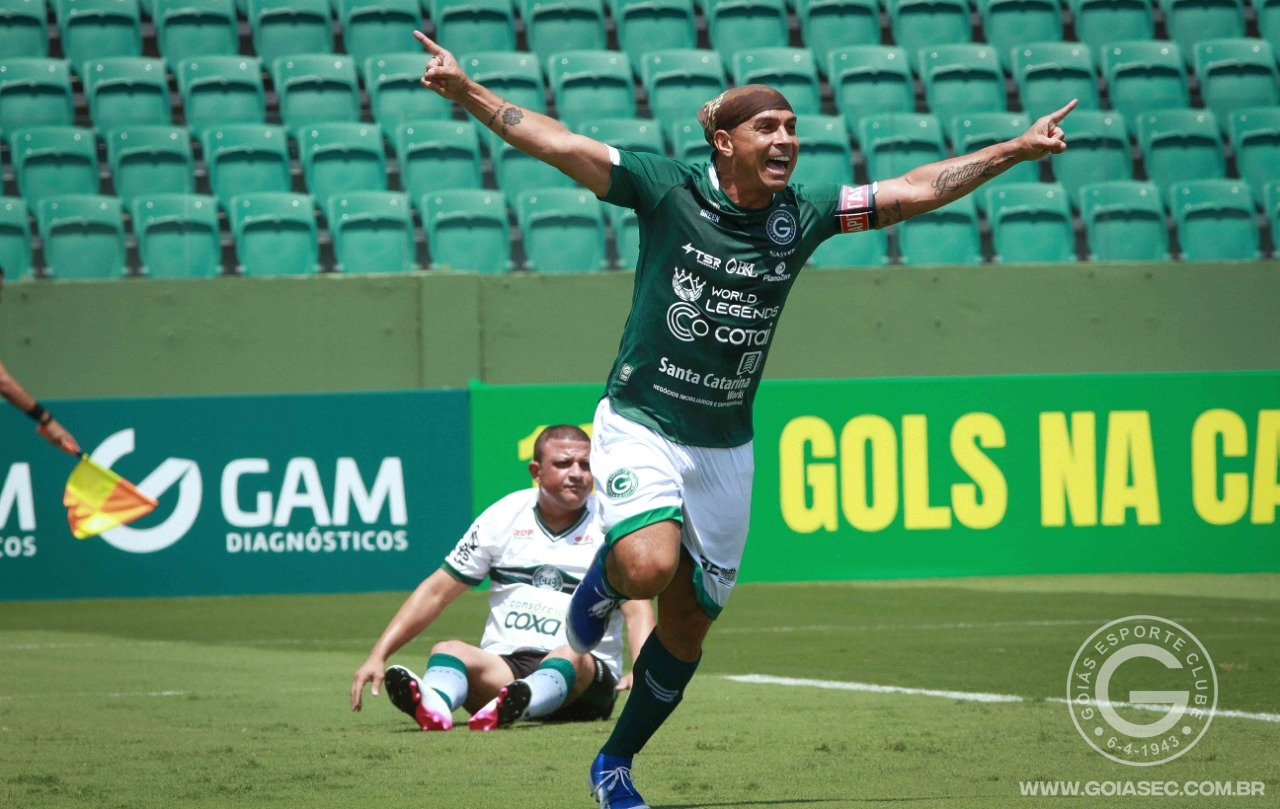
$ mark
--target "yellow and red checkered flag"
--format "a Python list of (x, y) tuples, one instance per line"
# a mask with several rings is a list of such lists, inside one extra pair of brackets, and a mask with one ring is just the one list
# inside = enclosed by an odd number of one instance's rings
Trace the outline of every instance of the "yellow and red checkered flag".
[(157, 501), (142, 493), (134, 485), (117, 474), (93, 462), (88, 455), (83, 455), (66, 483), (63, 503), (68, 509), (68, 519), (73, 536), (78, 539), (92, 537), (117, 526), (130, 522), (151, 512), (157, 505)]

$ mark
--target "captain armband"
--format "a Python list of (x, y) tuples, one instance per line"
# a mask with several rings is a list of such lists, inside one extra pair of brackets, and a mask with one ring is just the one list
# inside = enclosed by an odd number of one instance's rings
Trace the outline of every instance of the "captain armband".
[(838, 204), (835, 214), (839, 233), (857, 233), (876, 229), (878, 222), (878, 218), (875, 199), (877, 183), (857, 186), (841, 185)]

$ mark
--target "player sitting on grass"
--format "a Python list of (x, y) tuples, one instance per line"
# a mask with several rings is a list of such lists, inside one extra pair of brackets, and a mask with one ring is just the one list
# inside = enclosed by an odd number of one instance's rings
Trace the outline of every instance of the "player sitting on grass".
[[(571, 596), (603, 542), (589, 461), (589, 437), (578, 427), (559, 424), (540, 432), (528, 470), (537, 486), (509, 494), (483, 512), (437, 570), (426, 578), (405, 601), (355, 674), (351, 690), (352, 710), (360, 710), (364, 684), (371, 683), (374, 697), (383, 681), (393, 705), (413, 717), (423, 730), (449, 730), (453, 724), (452, 711), (464, 706), (472, 715), (468, 723), (471, 730), (492, 730), (524, 717), (566, 721), (604, 719), (611, 715), (617, 693), (630, 687), (630, 676), (621, 678), (622, 631), (623, 617), (634, 653), (655, 625), (649, 601), (628, 602), (610, 623), (603, 642), (591, 653), (575, 653), (567, 644), (562, 619)], [(449, 603), (488, 576), (490, 612), (479, 648), (458, 639), (436, 642), (422, 678), (403, 666), (386, 667), (387, 658), (431, 625)]]

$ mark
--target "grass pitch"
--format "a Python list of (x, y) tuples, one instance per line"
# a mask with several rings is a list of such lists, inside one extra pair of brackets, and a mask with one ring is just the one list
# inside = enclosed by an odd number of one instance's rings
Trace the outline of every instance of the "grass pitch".
[[(1241, 576), (1100, 576), (741, 586), (708, 640), (703, 662), (678, 711), (637, 760), (636, 783), (655, 808), (817, 809), (905, 804), (912, 807), (1115, 806), (1280, 806), (1280, 723), (1264, 716), (1280, 713), (1280, 575)], [(369, 807), (386, 808), (592, 807), (585, 785), (586, 766), (609, 731), (608, 723), (549, 726), (527, 723), (496, 733), (421, 733), (384, 698), (369, 699), (359, 715), (347, 708), (350, 677), (405, 594), (0, 603), (0, 807)], [(1106, 760), (1081, 740), (1064, 705), (1068, 667), (1084, 639), (1110, 620), (1139, 613), (1177, 621), (1197, 636), (1216, 662), (1220, 708), (1259, 716), (1217, 718), (1197, 745), (1177, 760), (1154, 767), (1129, 767)], [(1265, 798), (1021, 798), (1019, 781), (1062, 781), (1262, 781)], [(432, 641), (446, 637), (479, 638), (486, 595), (470, 592), (395, 660), (420, 671)], [(730, 674), (918, 688), (922, 693), (876, 693), (729, 680)], [(1013, 695), (1022, 701), (989, 703), (935, 694), (940, 691)]]

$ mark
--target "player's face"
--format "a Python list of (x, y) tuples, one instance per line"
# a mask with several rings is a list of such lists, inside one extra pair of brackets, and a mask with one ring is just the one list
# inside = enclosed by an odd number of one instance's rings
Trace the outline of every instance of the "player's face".
[(744, 183), (754, 179), (761, 190), (771, 194), (783, 190), (789, 182), (798, 157), (799, 143), (795, 133), (796, 115), (784, 110), (769, 110), (758, 114), (738, 126), (730, 133), (733, 143), (733, 158), (738, 167), (733, 176), (740, 178)]
[(535, 477), (540, 488), (539, 500), (546, 505), (565, 510), (576, 510), (583, 507), (593, 488), (594, 482), (589, 463), (590, 444), (583, 441), (552, 439), (545, 444), (541, 461), (536, 463)]

